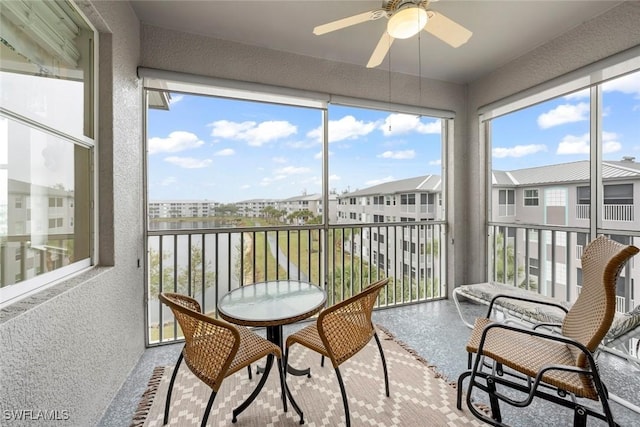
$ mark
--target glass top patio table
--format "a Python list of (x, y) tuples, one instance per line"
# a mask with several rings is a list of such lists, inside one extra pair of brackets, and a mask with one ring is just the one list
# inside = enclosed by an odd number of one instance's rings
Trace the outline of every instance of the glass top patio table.
[(224, 295), (218, 303), (218, 311), (222, 318), (233, 323), (246, 326), (274, 326), (292, 323), (310, 317), (322, 309), (326, 301), (326, 292), (316, 285), (307, 282), (296, 280), (273, 280), (275, 281), (260, 282), (248, 285), (235, 289)]

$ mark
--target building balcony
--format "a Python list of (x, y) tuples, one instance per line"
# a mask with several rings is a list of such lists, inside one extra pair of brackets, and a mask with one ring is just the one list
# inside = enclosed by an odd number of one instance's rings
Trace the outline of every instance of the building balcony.
[[(634, 204), (605, 204), (603, 207), (603, 220), (607, 221), (628, 222), (633, 222), (635, 217), (634, 214)], [(582, 204), (576, 204), (576, 219), (581, 219), (586, 220), (590, 219), (590, 205)]]

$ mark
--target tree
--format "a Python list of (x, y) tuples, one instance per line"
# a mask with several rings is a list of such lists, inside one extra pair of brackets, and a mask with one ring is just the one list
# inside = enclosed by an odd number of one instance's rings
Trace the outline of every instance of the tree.
[(223, 204), (219, 206), (217, 206), (215, 211), (216, 215), (223, 216), (232, 216), (237, 215), (239, 209), (238, 208), (235, 204)]
[[(159, 251), (152, 249), (149, 250), (148, 266), (149, 272), (149, 296), (156, 299), (160, 291), (160, 278), (162, 278), (162, 287), (163, 291), (168, 291), (195, 296), (202, 293), (203, 275), (204, 268), (204, 289), (208, 288), (214, 285), (215, 281), (215, 274), (211, 269), (211, 262), (207, 262), (203, 264), (202, 249), (198, 246), (192, 245), (190, 250), (191, 256), (190, 268), (188, 265), (180, 269), (175, 282), (174, 281), (175, 266), (165, 264), (173, 255), (168, 252), (164, 252), (162, 256), (162, 273), (160, 269), (161, 260)], [(188, 281), (190, 276), (191, 282)]]
[[(495, 267), (495, 275), (496, 279), (502, 281), (502, 283), (513, 283), (516, 272), (515, 270), (516, 260), (513, 245), (509, 243), (506, 246), (506, 270), (505, 267), (505, 253), (504, 234), (499, 232), (496, 236)], [(517, 272), (519, 278), (522, 274), (523, 270), (522, 265)]]
[[(191, 245), (191, 261), (190, 266), (183, 267), (180, 272), (177, 279), (179, 293), (189, 294), (193, 296), (201, 294), (204, 284), (204, 289), (211, 287), (215, 282), (215, 274), (213, 271), (209, 271), (211, 267), (211, 262), (203, 262), (202, 251), (200, 246)], [(189, 283), (189, 277), (191, 280)]]
[[(162, 281), (163, 289), (167, 289), (167, 284), (173, 284), (173, 266), (169, 266), (163, 265), (162, 272), (160, 272), (160, 252), (154, 249), (150, 249), (149, 252), (148, 262), (149, 280), (149, 296), (156, 299), (159, 294), (160, 284), (160, 278), (162, 274)], [(170, 258), (170, 254), (164, 253), (162, 257), (163, 264)]]

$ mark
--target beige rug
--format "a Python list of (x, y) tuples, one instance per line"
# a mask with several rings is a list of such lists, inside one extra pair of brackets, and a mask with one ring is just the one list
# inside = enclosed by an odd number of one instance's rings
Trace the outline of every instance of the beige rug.
[[(349, 400), (352, 426), (404, 427), (423, 426), (482, 426), (468, 411), (458, 411), (455, 406), (456, 393), (455, 386), (440, 376), (435, 369), (405, 345), (397, 341), (386, 331), (380, 329), (379, 334), (386, 357), (390, 383), (390, 397), (385, 397), (383, 372), (378, 351), (374, 339), (359, 353), (340, 367)], [(254, 402), (239, 416), (236, 424), (232, 424), (232, 409), (242, 402), (253, 390), (259, 378), (256, 374), (251, 381), (245, 369), (224, 380), (215, 401), (208, 422), (209, 426), (299, 426), (299, 417), (289, 404), (288, 412), (283, 412), (277, 369), (275, 365), (264, 388)], [(311, 367), (312, 378), (287, 375), (288, 385), (304, 414), (305, 426), (345, 426), (344, 413), (341, 395), (334, 370), (329, 362), (320, 367), (320, 356), (298, 345), (291, 348), (290, 365), (300, 368)], [(211, 390), (193, 375), (183, 362), (180, 368), (174, 387), (169, 422), (171, 426), (196, 426), (200, 424)], [(161, 426), (166, 394), (173, 367), (157, 367), (131, 425), (136, 426)]]

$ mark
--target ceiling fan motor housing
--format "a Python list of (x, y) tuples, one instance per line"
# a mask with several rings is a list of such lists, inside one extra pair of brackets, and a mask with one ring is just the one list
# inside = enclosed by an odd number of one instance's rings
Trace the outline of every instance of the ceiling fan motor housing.
[(410, 7), (417, 6), (422, 8), (426, 10), (430, 2), (429, 0), (388, 0), (383, 2), (382, 8), (387, 11), (389, 16), (398, 11), (406, 7)]

